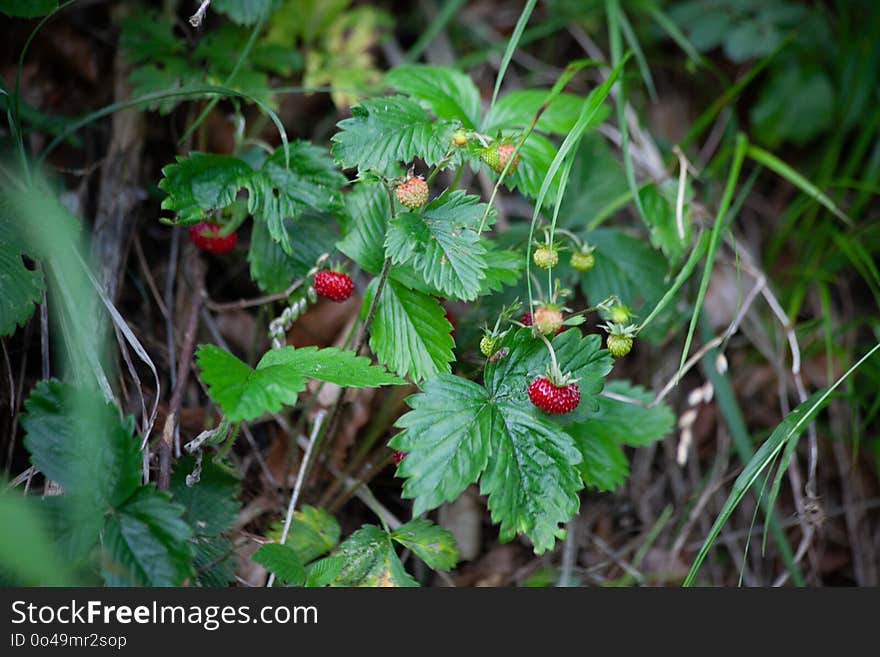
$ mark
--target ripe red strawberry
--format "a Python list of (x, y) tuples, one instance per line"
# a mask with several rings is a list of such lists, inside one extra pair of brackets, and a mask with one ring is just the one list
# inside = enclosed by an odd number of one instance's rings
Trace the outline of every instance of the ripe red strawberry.
[(558, 387), (546, 376), (537, 376), (529, 385), (527, 389), (528, 395), (532, 403), (541, 410), (551, 414), (563, 414), (571, 412), (578, 406), (580, 399), (579, 387), (575, 381)]
[(396, 195), (401, 204), (409, 209), (414, 210), (419, 208), (427, 202), (429, 189), (425, 181), (420, 177), (414, 176), (410, 176), (398, 185), (396, 189)]
[(354, 285), (350, 277), (346, 273), (330, 270), (320, 270), (315, 274), (313, 285), (316, 293), (320, 296), (338, 302), (346, 301), (350, 296), (353, 290)]
[(234, 231), (229, 234), (224, 236), (220, 235), (221, 227), (217, 224), (202, 221), (189, 227), (189, 236), (192, 242), (199, 248), (205, 251), (219, 254), (228, 252), (234, 248), (237, 242), (237, 233)]
[(405, 457), (408, 453), (393, 448), (393, 460), (395, 465), (399, 465), (400, 463)]
[(525, 326), (532, 326), (533, 322), (531, 312), (525, 311), (519, 321)]

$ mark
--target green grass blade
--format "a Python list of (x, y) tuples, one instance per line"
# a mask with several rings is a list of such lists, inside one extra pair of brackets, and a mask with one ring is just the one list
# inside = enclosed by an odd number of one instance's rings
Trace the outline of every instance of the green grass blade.
[[(640, 217), (645, 224), (649, 226), (639, 192), (639, 187), (636, 180), (633, 162), (629, 147), (629, 139), (628, 124), (626, 120), (626, 97), (625, 80), (621, 79), (616, 92), (616, 104), (618, 125), (621, 135), (621, 148), (625, 174), (627, 182)], [(620, 63), (622, 52), (622, 36), (621, 19), (622, 13), (620, 9), (619, 0), (606, 0), (606, 10), (612, 58), (612, 63), (616, 66)]]
[(70, 122), (46, 147), (36, 159), (37, 164), (42, 163), (57, 146), (80, 129), (104, 117), (124, 109), (141, 106), (147, 106), (156, 101), (168, 98), (179, 97), (193, 97), (230, 96), (244, 99), (254, 103), (264, 111), (276, 127), (286, 151), (288, 150), (288, 139), (286, 131), (280, 119), (275, 112), (261, 101), (247, 93), (234, 90), (219, 86), (196, 86), (151, 93), (129, 100), (116, 102), (99, 109), (77, 120)]
[(644, 82), (649, 94), (650, 100), (657, 101), (657, 92), (647, 59), (643, 51), (633, 28), (624, 11), (620, 8), (618, 17), (623, 36), (634, 55)]
[(490, 105), (490, 111), (494, 106), (496, 101), (507, 69), (521, 38), (527, 23), (538, 0), (528, 0), (519, 18), (506, 48), (497, 76)]
[(403, 60), (403, 64), (410, 64), (416, 61), (441, 31), (448, 25), (451, 20), (467, 2), (467, 0), (448, 0), (443, 7), (435, 19), (431, 21), (425, 30), (411, 47), (405, 54)]
[(800, 434), (827, 404), (834, 390), (865, 362), (880, 349), (880, 343), (878, 343), (828, 388), (817, 392), (787, 415), (749, 462), (734, 483), (730, 494), (699, 551), (683, 584), (685, 586), (691, 586), (701, 565), (729, 517), (758, 478), (790, 441), (796, 441)]
[(853, 224), (852, 220), (843, 212), (836, 205), (830, 198), (803, 176), (779, 158), (765, 150), (755, 145), (749, 145), (747, 152), (748, 156), (763, 165), (772, 170), (818, 202), (849, 226)]
[(679, 368), (679, 374), (687, 358), (703, 302), (711, 275), (717, 250), (719, 245), (722, 229), (726, 222), (727, 211), (730, 206), (748, 145), (746, 137), (741, 133), (737, 137), (733, 159), (714, 225), (712, 230), (708, 247), (707, 258), (696, 301), (681, 357)]
[(684, 283), (690, 276), (696, 265), (705, 253), (709, 243), (710, 234), (704, 231), (700, 236), (688, 259), (681, 269), (673, 284), (666, 292), (643, 322), (638, 327), (639, 332), (645, 328), (673, 299)]
[(533, 242), (535, 228), (544, 202), (555, 175), (571, 153), (572, 157), (586, 130), (592, 123), (595, 115), (606, 99), (624, 67), (630, 56), (629, 52), (613, 69), (603, 84), (596, 88), (587, 96), (577, 122), (565, 138), (550, 165), (536, 199), (529, 234), (529, 244), (526, 255), (526, 278), (528, 289), (530, 307), (533, 300), (532, 286), (530, 273), (531, 253), (531, 246)]

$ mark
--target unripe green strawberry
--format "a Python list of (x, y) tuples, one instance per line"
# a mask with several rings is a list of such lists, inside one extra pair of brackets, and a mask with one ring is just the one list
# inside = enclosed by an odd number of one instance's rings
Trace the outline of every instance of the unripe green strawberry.
[(632, 315), (628, 307), (620, 304), (616, 304), (610, 309), (609, 313), (610, 321), (616, 324), (626, 324), (631, 319)]
[(606, 340), (607, 346), (610, 352), (614, 357), (619, 358), (627, 355), (631, 350), (633, 343), (633, 338), (627, 335), (621, 334), (615, 334), (613, 333), (608, 335)]
[(460, 129), (453, 132), (452, 137), (452, 141), (454, 145), (459, 146), (464, 146), (468, 141), (466, 130)]
[[(488, 147), (481, 152), (481, 159), (497, 173), (501, 173), (504, 169), (513, 154), (516, 147), (512, 144), (508, 143), (496, 143)], [(508, 173), (512, 173), (516, 168), (519, 160), (519, 154), (517, 154), (509, 168)]]
[(563, 317), (561, 311), (551, 306), (544, 306), (535, 310), (533, 314), (533, 323), (535, 328), (541, 333), (545, 335), (552, 335), (558, 333), (561, 329), (563, 325)]
[(542, 246), (534, 250), (533, 257), (534, 264), (543, 269), (548, 269), (555, 266), (558, 262), (558, 253), (554, 248), (547, 246)]
[(396, 189), (396, 195), (401, 204), (407, 208), (413, 210), (418, 209), (426, 203), (428, 198), (428, 187), (425, 181), (421, 177), (411, 176), (399, 184)]
[(595, 258), (592, 252), (585, 252), (577, 251), (572, 254), (570, 262), (571, 266), (577, 271), (584, 272), (591, 270), (595, 264)]
[(480, 341), (479, 346), (481, 352), (484, 356), (489, 357), (496, 352), (498, 344), (497, 336), (487, 332)]

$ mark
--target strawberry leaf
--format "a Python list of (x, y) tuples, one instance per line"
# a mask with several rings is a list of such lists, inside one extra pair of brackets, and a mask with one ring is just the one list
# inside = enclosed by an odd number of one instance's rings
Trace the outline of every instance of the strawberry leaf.
[(421, 158), (430, 167), (440, 162), (450, 145), (451, 125), (441, 122), (434, 122), (418, 102), (402, 96), (389, 96), (362, 100), (361, 105), (352, 108), (353, 117), (337, 123), (340, 130), (332, 138), (332, 155), (342, 168), (357, 168), (361, 171), (374, 170), (386, 173), (396, 162), (410, 162), (416, 157)]
[(396, 67), (386, 74), (385, 81), (399, 91), (420, 101), (439, 119), (459, 120), (467, 128), (474, 129), (478, 125), (481, 111), (481, 101), (479, 92), (469, 76), (462, 72), (448, 67), (423, 65), (405, 65)]
[(11, 16), (25, 18), (34, 18), (48, 14), (58, 8), (58, 0), (0, 0), (0, 12)]
[(242, 188), (248, 191), (248, 211), (253, 214), (255, 219), (265, 224), (273, 240), (279, 243), (286, 253), (292, 254), (292, 243), (284, 220), (297, 220), (307, 211), (339, 212), (342, 208), (341, 188), (347, 181), (334, 167), (324, 150), (304, 141), (290, 142), (288, 152), (280, 147), (262, 163), (261, 168), (255, 170), (244, 160), (231, 156), (195, 152), (177, 159), (177, 163), (166, 166), (163, 170), (164, 177), (158, 186), (168, 195), (162, 204), (163, 209), (176, 211), (180, 223), (189, 224), (201, 221), (206, 212), (225, 209), (231, 205)]
[[(322, 509), (306, 505), (302, 509), (295, 512), (285, 544), (294, 550), (302, 563), (307, 564), (330, 551), (338, 544), (340, 536), (340, 527), (335, 517)], [(279, 522), (273, 525), (267, 536), (279, 543), (283, 529), (283, 523)]]
[[(511, 540), (516, 533), (525, 533), (532, 541), (537, 554), (552, 548), (556, 539), (565, 536), (560, 524), (568, 521), (579, 507), (577, 492), (584, 486), (577, 466), (583, 459), (573, 438), (560, 423), (565, 419), (546, 415), (530, 403), (525, 389), (533, 377), (544, 373), (550, 358), (544, 343), (532, 338), (530, 329), (522, 329), (506, 337), (503, 344), (509, 351), (507, 357), (486, 366), (485, 387), (459, 377), (443, 374), (422, 384), (422, 391), (406, 400), (411, 409), (395, 423), (405, 430), (391, 440), (390, 446), (407, 452), (396, 473), (405, 478), (403, 497), (413, 499), (415, 516), (456, 498), (469, 484), (479, 480), (482, 493), (487, 494), (493, 521), (500, 523), (501, 540)], [(582, 337), (577, 329), (571, 329), (555, 337), (553, 343), (561, 368), (577, 377), (581, 392), (581, 405), (569, 416), (587, 415), (597, 407), (596, 398), (612, 365), (608, 352), (600, 349), (599, 336)]]
[(108, 559), (102, 566), (103, 575), (108, 586), (181, 586), (186, 578), (193, 576), (192, 550), (188, 541), (191, 536), (191, 530), (181, 517), (184, 508), (172, 502), (168, 493), (158, 491), (151, 485), (141, 487), (114, 513), (107, 518), (103, 533), (103, 544)]
[(582, 461), (576, 466), (586, 486), (593, 487), (602, 492), (615, 490), (626, 481), (629, 474), (629, 464), (626, 456), (621, 446), (615, 440), (603, 435), (593, 435), (579, 432), (577, 427), (569, 427), (568, 431), (573, 437), (582, 456)]
[(274, 543), (268, 543), (259, 548), (251, 557), (253, 561), (262, 565), (280, 581), (295, 586), (300, 586), (304, 584), (306, 579), (306, 571), (296, 552), (290, 546)]
[[(378, 302), (375, 315), (370, 327), (370, 347), (381, 363), (400, 376), (410, 376), (417, 381), (442, 372), (450, 372), (450, 362), (454, 360), (454, 341), (450, 334), (452, 327), (445, 317), (444, 309), (436, 298), (407, 288), (396, 280), (390, 279), (386, 282)], [(371, 303), (378, 279), (374, 279), (368, 288), (363, 302), (366, 309)]]
[(201, 586), (224, 586), (234, 580), (233, 559), (235, 551), (233, 544), (223, 536), (237, 516), (240, 506), (238, 499), (240, 491), (239, 481), (229, 470), (212, 460), (206, 460), (202, 463), (198, 482), (189, 486), (186, 481), (187, 476), (195, 470), (196, 462), (193, 456), (184, 456), (175, 463), (170, 488), (174, 501), (184, 507), (183, 519), (193, 530), (194, 563), (197, 581)]
[[(535, 114), (546, 99), (550, 90), (546, 89), (528, 89), (509, 92), (492, 107), (486, 116), (484, 130), (488, 134), (502, 130), (525, 129), (531, 122)], [(583, 105), (583, 99), (575, 95), (567, 93), (559, 93), (551, 102), (541, 115), (535, 127), (537, 131), (564, 136), (568, 134), (577, 122)], [(604, 110), (597, 113), (588, 126), (601, 124), (611, 111), (606, 106)]]
[(407, 456), (398, 467), (397, 474), (406, 478), (403, 488), (403, 497), (414, 500), (413, 515), (417, 516), (446, 502), (454, 501), (467, 486), (476, 481), (487, 465), (492, 443), (494, 412), (485, 388), (466, 379), (448, 374), (441, 374), (421, 385), (421, 392), (408, 398), (407, 402), (412, 410), (399, 418), (395, 425), (406, 430), (393, 438), (389, 445), (395, 448), (407, 452)]
[(285, 218), (298, 219), (307, 209), (336, 213), (342, 209), (341, 187), (347, 184), (345, 177), (337, 171), (324, 150), (304, 141), (297, 141), (290, 144), (288, 161), (283, 148), (278, 148), (263, 164), (262, 168), (252, 175), (247, 185), (249, 190), (248, 207), (256, 218), (266, 223), (271, 236), (288, 253), (292, 253), (292, 243), (284, 225)]
[(34, 312), (35, 305), (41, 302), (41, 294), (44, 288), (42, 272), (26, 268), (23, 260), (24, 246), (17, 237), (14, 221), (11, 217), (6, 217), (5, 212), (0, 215), (0, 336), (10, 335), (15, 332), (17, 326), (23, 326)]
[(486, 205), (479, 202), (479, 197), (470, 195), (460, 190), (450, 191), (446, 190), (418, 213), (412, 212), (402, 213), (390, 222), (385, 244), (387, 254), (395, 264), (409, 263), (424, 277), (425, 283), (441, 292), (443, 296), (472, 301), (479, 294), (486, 267), (485, 248), (479, 238), (477, 231), (481, 220), (485, 213)]
[(341, 544), (338, 549), (338, 554), (343, 560), (343, 566), (332, 584), (336, 586), (381, 587), (415, 587), (419, 585), (405, 570), (393, 547), (390, 535), (380, 528), (373, 525), (364, 525)]
[[(636, 447), (648, 445), (667, 436), (673, 430), (675, 423), (675, 416), (671, 408), (665, 403), (649, 408), (601, 396), (598, 401), (598, 409), (579, 425), (579, 431), (591, 436), (602, 436), (613, 440), (619, 444)], [(640, 386), (636, 386), (627, 381), (617, 380), (608, 383), (607, 390), (621, 396), (632, 398), (645, 404), (652, 402), (655, 396)]]
[(360, 182), (355, 184), (351, 192), (345, 195), (345, 216), (344, 237), (337, 245), (338, 249), (358, 264), (361, 269), (373, 274), (378, 274), (382, 269), (385, 256), (384, 244), (388, 219), (391, 215), (389, 195), (381, 184)]
[(434, 570), (449, 570), (455, 567), (459, 558), (459, 552), (453, 535), (447, 530), (426, 519), (415, 518), (390, 533), (391, 539), (409, 549)]
[(167, 195), (162, 204), (163, 209), (175, 211), (183, 223), (195, 223), (202, 220), (204, 213), (212, 210), (225, 208), (232, 204), (239, 190), (248, 183), (253, 172), (248, 164), (233, 156), (194, 152), (186, 156), (178, 156), (175, 164), (169, 164), (163, 168), (163, 178), (158, 185)]
[(651, 308), (662, 296), (666, 290), (664, 282), (667, 270), (667, 264), (663, 256), (648, 245), (645, 241), (632, 237), (617, 229), (597, 229), (584, 234), (584, 238), (595, 247), (595, 267), (581, 276), (581, 286), (588, 299), (603, 300), (614, 294), (637, 313), (643, 308)]
[(214, 345), (201, 345), (196, 353), (202, 380), (207, 384), (210, 397), (220, 406), (231, 421), (251, 420), (267, 412), (276, 412), (285, 404), (292, 405), (296, 403), (298, 393), (305, 389), (306, 379), (311, 377), (344, 386), (359, 387), (373, 387), (404, 382), (380, 367), (371, 365), (368, 358), (333, 347), (322, 349), (311, 347), (296, 349), (289, 346), (268, 351), (254, 369), (230, 353)]
[(122, 504), (141, 483), (141, 454), (137, 438), (133, 436), (133, 423), (130, 417), (120, 422), (118, 409), (114, 405), (107, 403), (96, 393), (81, 391), (54, 379), (40, 382), (35, 386), (25, 404), (26, 412), (21, 421), (26, 433), (24, 443), (30, 454), (33, 465), (48, 478), (60, 484), (66, 493), (84, 501), (99, 514)]

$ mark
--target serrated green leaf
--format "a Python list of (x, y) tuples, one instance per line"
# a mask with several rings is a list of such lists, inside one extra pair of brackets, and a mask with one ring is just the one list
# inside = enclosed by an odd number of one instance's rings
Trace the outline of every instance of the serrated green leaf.
[(277, 0), (214, 0), (210, 8), (226, 15), (234, 22), (241, 25), (251, 25), (257, 22), (262, 16), (267, 15), (275, 6)]
[(42, 272), (28, 269), (22, 259), (22, 251), (7, 231), (10, 227), (0, 220), (0, 230), (4, 230), (0, 237), (0, 336), (10, 335), (15, 332), (17, 326), (22, 325), (31, 317), (37, 304), (41, 302), (41, 294), (44, 287)]
[(504, 400), (498, 403), (493, 429), (493, 447), (487, 467), (480, 481), (480, 492), (489, 496), (488, 505), (493, 521), (500, 524), (499, 537), (502, 542), (512, 540), (517, 533), (525, 533), (531, 539), (537, 555), (552, 548), (556, 538), (565, 538), (565, 530), (559, 525), (568, 521), (580, 508), (577, 493), (583, 486), (579, 475), (574, 467), (582, 459), (571, 437), (556, 424), (535, 415), (517, 404)]
[[(513, 90), (499, 100), (486, 116), (484, 131), (488, 134), (501, 130), (524, 129), (530, 124), (536, 112), (547, 97), (550, 90), (546, 89)], [(581, 98), (569, 93), (560, 93), (543, 112), (535, 126), (537, 131), (565, 136), (574, 126), (580, 114), (583, 102)], [(589, 125), (598, 125), (606, 119), (611, 110), (606, 107), (604, 111), (598, 112)]]
[(520, 254), (496, 248), (492, 242), (485, 241), (486, 251), (485, 257), (487, 266), (485, 272), (485, 278), (481, 280), (479, 296), (484, 296), (496, 292), (500, 292), (504, 286), (512, 286), (516, 284), (521, 276), (523, 265), (523, 259)]
[[(302, 563), (307, 564), (332, 550), (339, 543), (340, 533), (340, 527), (335, 517), (322, 509), (306, 505), (302, 509), (295, 512), (285, 544), (293, 549)], [(266, 535), (278, 542), (284, 526), (280, 522), (273, 525), (272, 530)]]
[[(665, 402), (649, 408), (601, 396), (598, 401), (598, 410), (578, 425), (578, 429), (571, 428), (572, 435), (600, 436), (614, 441), (622, 445), (643, 446), (662, 439), (674, 429), (675, 416), (671, 408)], [(653, 401), (653, 395), (640, 386), (635, 386), (627, 381), (618, 380), (607, 382), (606, 391), (631, 398), (646, 404)]]
[(197, 536), (192, 539), (192, 543), (195, 549), (194, 562), (196, 583), (202, 587), (224, 588), (235, 580), (235, 547), (231, 541), (224, 537), (211, 537)]
[(332, 584), (336, 586), (381, 587), (415, 587), (419, 585), (405, 570), (393, 547), (389, 534), (380, 528), (372, 525), (364, 525), (341, 544), (338, 549), (338, 554), (343, 560), (344, 564), (341, 571)]
[(253, 174), (247, 184), (249, 190), (248, 207), (255, 216), (266, 223), (272, 237), (288, 253), (292, 252), (292, 242), (284, 226), (285, 219), (296, 219), (309, 210), (331, 212), (338, 212), (342, 207), (341, 187), (347, 184), (347, 179), (338, 172), (324, 150), (305, 141), (294, 141), (289, 146), (287, 162), (284, 148), (278, 148), (264, 163), (261, 169)]
[(306, 582), (306, 587), (322, 587), (330, 585), (341, 573), (344, 566), (344, 559), (338, 555), (321, 559), (310, 564), (306, 568), (307, 577)]
[(575, 411), (565, 416), (549, 416), (538, 409), (528, 400), (527, 386), (534, 377), (544, 374), (549, 363), (549, 355), (543, 342), (532, 337), (530, 329), (520, 329), (506, 338), (504, 344), (510, 349), (508, 357), (487, 365), (485, 374), (486, 386), (491, 398), (496, 400), (498, 418), (493, 429), (492, 450), (487, 468), (480, 481), (481, 492), (489, 494), (489, 507), (494, 522), (500, 522), (500, 539), (509, 541), (518, 532), (526, 533), (533, 542), (536, 554), (552, 548), (556, 538), (564, 538), (564, 529), (558, 525), (568, 521), (579, 507), (577, 492), (583, 485), (575, 466), (582, 460), (573, 440), (557, 422), (569, 421), (595, 407), (597, 396), (612, 365), (608, 353), (600, 349), (600, 339), (595, 334), (583, 338), (578, 329), (570, 329), (555, 337), (553, 342), (560, 368), (577, 378), (582, 400)]
[(298, 278), (302, 278), (314, 265), (319, 255), (332, 252), (338, 235), (335, 222), (328, 221), (329, 215), (302, 216), (295, 221), (289, 219), (284, 221), (283, 228), (288, 235), (292, 248), (292, 253), (286, 253), (280, 244), (272, 239), (267, 225), (262, 221), (254, 222), (248, 254), (251, 276), (264, 293), (272, 294), (284, 291)]
[(184, 510), (183, 518), (198, 536), (216, 536), (226, 531), (237, 516), (240, 508), (238, 500), (240, 485), (239, 481), (230, 471), (211, 460), (205, 459), (202, 463), (198, 482), (191, 486), (186, 484), (186, 477), (194, 471), (196, 464), (195, 458), (191, 456), (184, 456), (175, 463), (172, 473), (170, 489), (175, 502), (183, 506)]
[(494, 413), (486, 389), (466, 379), (448, 374), (441, 374), (423, 383), (420, 393), (407, 398), (411, 410), (396, 421), (395, 426), (406, 429), (391, 440), (391, 446), (408, 454), (398, 467), (397, 474), (406, 479), (403, 488), (403, 498), (414, 499), (413, 515), (417, 516), (446, 502), (454, 501), (468, 485), (476, 481), (486, 466), (491, 449)]
[(579, 431), (581, 425), (567, 427), (583, 458), (577, 467), (586, 486), (593, 487), (599, 491), (614, 491), (625, 482), (629, 474), (629, 465), (627, 457), (620, 445), (615, 441), (607, 436), (599, 434), (585, 433)]
[[(375, 316), (370, 326), (370, 347), (380, 362), (401, 376), (410, 376), (417, 381), (437, 374), (450, 371), (450, 362), (454, 360), (454, 341), (450, 334), (452, 327), (446, 318), (444, 310), (437, 299), (420, 292), (408, 289), (394, 279), (388, 279), (377, 304)], [(377, 278), (371, 282), (363, 303), (368, 304), (376, 288)]]
[(616, 295), (637, 313), (643, 308), (652, 308), (665, 292), (664, 282), (668, 265), (661, 254), (653, 249), (644, 241), (628, 235), (616, 229), (598, 229), (584, 234), (585, 239), (596, 248), (594, 253), (595, 267), (581, 276), (581, 286), (588, 299), (592, 302), (598, 303), (612, 295)]
[(95, 392), (84, 392), (53, 379), (39, 382), (25, 402), (26, 413), (20, 419), (26, 433), (24, 443), (31, 455), (31, 463), (48, 478), (59, 483), (67, 493), (85, 501), (99, 515), (123, 503), (139, 485), (141, 480), (141, 456), (137, 438), (133, 436), (133, 423), (130, 417), (124, 422), (120, 421), (118, 409), (105, 401)]
[(162, 202), (162, 208), (175, 211), (184, 223), (194, 223), (200, 221), (206, 211), (227, 207), (234, 201), (239, 190), (248, 184), (253, 171), (249, 165), (233, 156), (194, 152), (186, 156), (178, 156), (175, 164), (169, 164), (162, 169), (163, 177), (158, 187), (168, 195)]
[(466, 128), (474, 129), (478, 125), (481, 112), (481, 101), (479, 92), (469, 76), (462, 72), (448, 67), (423, 65), (406, 65), (396, 67), (387, 73), (385, 77), (386, 82), (401, 92), (419, 100), (440, 119), (460, 120)]
[(385, 371), (382, 367), (371, 365), (368, 358), (333, 347), (322, 349), (311, 347), (296, 349), (290, 346), (268, 351), (254, 369), (230, 353), (214, 345), (200, 345), (196, 355), (202, 379), (207, 385), (211, 398), (220, 405), (230, 421), (251, 420), (267, 412), (277, 412), (283, 404), (295, 405), (299, 392), (305, 389), (306, 378), (314, 378), (344, 386), (369, 387), (403, 383), (403, 381)]
[(154, 62), (158, 59), (183, 53), (185, 49), (185, 43), (173, 35), (174, 25), (166, 16), (157, 11), (142, 11), (121, 19), (119, 24), (120, 28), (119, 43), (125, 52), (126, 58), (131, 64), (141, 64)]
[(34, 18), (46, 15), (58, 8), (58, 0), (0, 0), (0, 12), (14, 17), (27, 18)]
[[(520, 158), (517, 168), (506, 175), (504, 185), (512, 190), (517, 190), (531, 198), (536, 198), (547, 175), (551, 164), (558, 150), (556, 145), (548, 139), (540, 134), (532, 133), (523, 144), (520, 150)], [(547, 196), (555, 199), (561, 178), (561, 171), (558, 171), (550, 185)], [(496, 180), (497, 175), (484, 165), (484, 169)]]
[(302, 586), (306, 580), (306, 571), (296, 552), (290, 546), (274, 543), (268, 543), (260, 547), (250, 558), (254, 561), (262, 565), (278, 579), (283, 582), (295, 586)]
[(386, 254), (397, 264), (409, 263), (423, 276), (425, 283), (441, 292), (443, 296), (472, 301), (479, 293), (486, 269), (485, 250), (477, 232), (486, 207), (477, 196), (467, 195), (463, 190), (445, 191), (417, 213), (407, 212), (399, 214), (389, 225), (385, 242)]
[(454, 537), (450, 532), (426, 519), (415, 518), (390, 533), (391, 538), (413, 552), (431, 568), (435, 570), (449, 570), (455, 567), (460, 557)]
[[(613, 360), (608, 351), (601, 349), (601, 337), (596, 334), (583, 336), (578, 328), (567, 330), (553, 338), (552, 342), (560, 370), (576, 379), (580, 393), (580, 403), (574, 411), (553, 418), (556, 422), (570, 423), (585, 419), (598, 409), (600, 393), (604, 386), (604, 379), (613, 367)], [(550, 355), (543, 341), (533, 337), (530, 329), (519, 329), (508, 336), (503, 343), (510, 351), (507, 357), (487, 365), (485, 375), (486, 386), (489, 390), (503, 392), (505, 400), (544, 417), (549, 417), (534, 407), (528, 397), (527, 386), (534, 378), (545, 374), (551, 363)]]
[(190, 544), (191, 530), (181, 517), (184, 508), (171, 502), (170, 495), (156, 490), (152, 484), (140, 488), (116, 511), (106, 519), (103, 535), (103, 544), (108, 561), (103, 564), (102, 570), (107, 586), (181, 586), (186, 579), (194, 574), (192, 562), (192, 549)]
[(678, 183), (672, 180), (667, 180), (660, 186), (653, 184), (646, 185), (639, 192), (646, 222), (651, 233), (651, 242), (654, 247), (662, 250), (670, 264), (677, 263), (690, 243), (691, 227), (689, 214), (690, 210), (688, 194), (689, 190), (686, 186), (683, 204), (683, 230), (684, 238), (680, 237), (678, 232), (676, 212), (677, 189)]
[(429, 167), (439, 163), (449, 148), (449, 127), (441, 122), (434, 122), (418, 102), (402, 96), (390, 96), (363, 100), (360, 106), (352, 108), (353, 116), (338, 123), (339, 131), (332, 138), (332, 155), (343, 168), (358, 167), (362, 172), (371, 169), (384, 172), (397, 162), (410, 162), (418, 155)]
[[(161, 92), (172, 91), (202, 81), (185, 58), (173, 56), (163, 56), (155, 59), (149, 63), (133, 68), (129, 76), (133, 95), (138, 97)], [(168, 97), (151, 102), (147, 107), (151, 110), (157, 110), (160, 114), (167, 115), (183, 101), (183, 97)]]
[(384, 186), (378, 183), (366, 183), (362, 182), (354, 185), (350, 193), (345, 195), (346, 222), (343, 239), (336, 245), (339, 250), (358, 264), (361, 269), (373, 274), (378, 274), (383, 266), (385, 255), (384, 246), (387, 224), (391, 215), (390, 200)]

